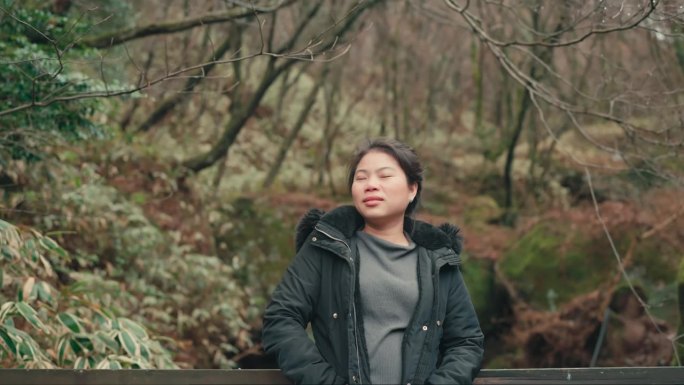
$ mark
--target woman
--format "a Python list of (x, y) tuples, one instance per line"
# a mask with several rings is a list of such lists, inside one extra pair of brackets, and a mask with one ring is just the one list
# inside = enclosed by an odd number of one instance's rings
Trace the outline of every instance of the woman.
[[(348, 182), (354, 206), (343, 206), (326, 213), (312, 209), (297, 227), (297, 254), (274, 293), (264, 315), (263, 344), (266, 352), (274, 354), (283, 373), (295, 383), (371, 384), (471, 384), (479, 370), (483, 353), (483, 335), (459, 269), (461, 242), (457, 228), (447, 224), (436, 227), (410, 217), (419, 202), (422, 189), (422, 167), (415, 152), (405, 144), (392, 139), (378, 139), (361, 147), (351, 163)], [(314, 341), (309, 338), (306, 329), (311, 322)]]

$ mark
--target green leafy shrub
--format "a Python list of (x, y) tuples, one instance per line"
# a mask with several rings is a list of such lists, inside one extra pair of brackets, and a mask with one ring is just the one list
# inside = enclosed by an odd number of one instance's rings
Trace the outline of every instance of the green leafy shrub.
[(105, 128), (92, 122), (91, 117), (100, 104), (93, 99), (80, 100), (38, 105), (52, 98), (94, 90), (98, 85), (72, 63), (87, 56), (93, 50), (72, 47), (71, 43), (87, 30), (87, 25), (50, 13), (49, 8), (7, 0), (0, 0), (3, 10), (0, 26), (0, 56), (3, 62), (0, 66), (0, 112), (12, 110), (20, 106), (34, 104), (31, 108), (17, 111), (0, 116), (0, 167), (6, 166), (10, 159), (20, 159), (34, 161), (44, 157), (44, 146), (63, 139), (74, 141), (103, 136)]
[(250, 295), (241, 280), (247, 267), (242, 264), (237, 247), (218, 256), (200, 254), (180, 241), (180, 234), (175, 231), (163, 231), (150, 221), (134, 199), (108, 185), (92, 164), (83, 161), (78, 167), (46, 161), (31, 167), (28, 184), (32, 186), (49, 174), (54, 180), (51, 190), (33, 194), (24, 193), (27, 207), (45, 214), (37, 217), (35, 225), (49, 232), (56, 232), (60, 243), (68, 245), (71, 252), (69, 266), (71, 276), (79, 282), (79, 289), (110, 308), (112, 313), (144, 325), (155, 333), (164, 336), (184, 353), (175, 359), (180, 366), (229, 368), (237, 366), (231, 359), (237, 353), (253, 346), (250, 331), (260, 317), (259, 301)]
[(91, 280), (70, 270), (71, 256), (53, 240), (30, 228), (18, 228), (0, 219), (0, 276), (2, 280), (2, 289), (0, 293), (0, 359), (5, 367), (38, 368), (70, 367), (77, 368), (175, 368), (170, 352), (140, 324), (125, 317), (115, 315), (103, 301), (89, 289), (94, 280), (99, 285), (107, 286), (100, 277)]
[(251, 290), (251, 294), (262, 306), (280, 280), (284, 271), (295, 253), (294, 238), (294, 230), (300, 215), (294, 215), (285, 211), (275, 211), (263, 202), (249, 197), (241, 197), (234, 200), (231, 204), (222, 206), (214, 212), (214, 236), (218, 245), (218, 256), (235, 267), (239, 284)]

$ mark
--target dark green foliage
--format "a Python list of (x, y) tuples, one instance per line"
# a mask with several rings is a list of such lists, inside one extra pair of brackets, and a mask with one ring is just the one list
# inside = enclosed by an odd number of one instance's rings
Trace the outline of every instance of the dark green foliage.
[(294, 247), (294, 228), (299, 217), (294, 215), (289, 218), (286, 213), (273, 210), (262, 204), (256, 199), (242, 197), (233, 201), (231, 205), (226, 206), (220, 211), (222, 215), (215, 230), (218, 254), (221, 259), (237, 268), (236, 275), (242, 286), (257, 288), (256, 295), (262, 300), (269, 296), (295, 252)]
[(502, 312), (506, 311), (506, 299), (502, 295), (502, 291), (497, 289), (494, 270), (494, 264), (491, 260), (471, 258), (465, 257), (462, 267), (462, 273), (479, 319), (480, 324), (486, 336), (496, 329), (495, 319), (501, 316)]
[(634, 165), (629, 169), (621, 173), (619, 176), (640, 190), (647, 190), (658, 186), (664, 184), (667, 180), (663, 175), (650, 164), (645, 162), (641, 162), (638, 164)]
[[(93, 90), (94, 85), (86, 74), (81, 72), (74, 64), (88, 56), (88, 51), (72, 47), (73, 42), (85, 31), (86, 26), (71, 19), (51, 13), (48, 8), (36, 6), (26, 3), (7, 0), (0, 0), (0, 59), (0, 146), (0, 166), (5, 165), (9, 159), (39, 160), (44, 154), (43, 147), (61, 139), (76, 141), (104, 135), (103, 128), (93, 123), (90, 118), (98, 107), (98, 102), (94, 100), (61, 101), (46, 105), (41, 105), (57, 97), (74, 95)], [(29, 108), (10, 112), (13, 109), (32, 104), (37, 104)]]
[[(40, 238), (47, 247), (56, 247), (51, 253), (61, 257), (58, 264), (53, 264), (54, 273), (49, 292), (70, 310), (62, 307), (50, 312), (49, 324), (56, 325), (75, 337), (44, 341), (37, 339), (37, 328), (19, 330), (38, 341), (35, 349), (45, 355), (31, 365), (66, 367), (170, 367), (175, 365), (166, 347), (184, 350), (175, 360), (189, 366), (230, 368), (236, 365), (231, 359), (237, 352), (252, 347), (253, 329), (263, 305), (263, 295), (252, 295), (261, 291), (245, 289), (242, 279), (251, 274), (250, 282), (257, 282), (262, 277), (252, 270), (252, 261), (264, 260), (246, 245), (234, 244), (235, 250), (226, 251), (222, 256), (227, 263), (212, 255), (197, 254), (190, 247), (176, 243), (175, 238), (178, 234), (162, 230), (146, 217), (141, 207), (106, 182), (96, 171), (96, 167), (85, 159), (57, 162), (48, 160), (30, 165), (31, 172), (24, 175), (28, 183), (23, 194), (25, 206), (42, 213), (32, 225), (53, 234), (55, 240)], [(42, 302), (41, 281), (36, 281), (31, 299)], [(6, 355), (7, 365), (18, 366), (26, 364), (13, 355)], [(46, 174), (54, 178), (48, 190), (40, 190)], [(6, 282), (16, 276), (0, 264)], [(106, 360), (97, 357), (108, 352), (118, 352), (114, 359)], [(132, 321), (118, 326), (114, 320), (125, 319)], [(144, 335), (136, 324), (146, 327), (149, 338)], [(10, 301), (25, 294), (13, 292)], [(88, 341), (75, 339), (85, 334), (89, 335)], [(29, 194), (28, 190), (35, 188), (43, 192)], [(91, 304), (106, 311), (96, 313)], [(93, 343), (96, 353), (87, 347), (89, 343)], [(93, 355), (97, 358), (95, 363), (88, 361)], [(65, 250), (57, 247), (57, 243), (65, 245)], [(155, 340), (160, 334), (164, 340)]]

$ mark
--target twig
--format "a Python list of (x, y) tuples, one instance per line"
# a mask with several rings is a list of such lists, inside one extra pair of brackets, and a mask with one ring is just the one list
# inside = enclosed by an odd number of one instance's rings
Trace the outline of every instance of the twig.
[[(650, 311), (650, 307), (641, 297), (638, 293), (631, 279), (627, 273), (622, 259), (614, 243), (609, 230), (601, 214), (595, 194), (589, 169), (585, 167), (586, 176), (596, 214), (597, 217), (610, 244), (614, 256), (615, 256), (619, 269), (620, 273), (625, 280), (630, 290), (643, 308), (645, 313), (658, 333), (665, 336), (665, 332), (661, 329)], [(677, 363), (680, 365), (679, 357), (676, 351), (677, 347), (674, 340), (670, 339)], [(673, 221), (675, 219), (671, 217), (656, 227), (662, 228)], [(630, 245), (630, 249), (628, 252), (631, 256), (632, 248)], [(650, 237), (651, 233), (647, 232)]]

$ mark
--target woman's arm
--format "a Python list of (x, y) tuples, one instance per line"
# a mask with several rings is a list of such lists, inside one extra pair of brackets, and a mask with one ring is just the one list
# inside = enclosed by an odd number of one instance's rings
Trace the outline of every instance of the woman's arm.
[(449, 276), (452, 281), (448, 297), (446, 314), (443, 326), (443, 334), (440, 344), (440, 351), (442, 355), (441, 365), (431, 374), (427, 381), (430, 384), (471, 384), (480, 369), (484, 351), (483, 345), (484, 339), (473, 305), (459, 269), (458, 268)]
[(265, 310), (262, 340), (265, 351), (276, 356), (279, 367), (288, 378), (296, 383), (315, 384), (341, 384), (346, 381), (338, 375), (330, 364), (324, 360), (314, 343), (306, 333), (306, 327), (313, 317), (320, 288), (320, 261), (322, 256), (307, 243), (300, 250), (272, 295), (272, 300)]

